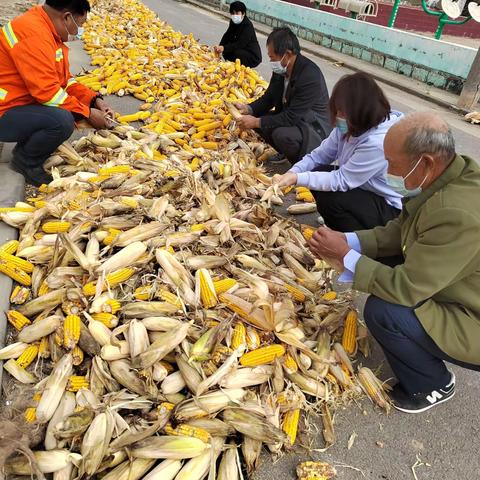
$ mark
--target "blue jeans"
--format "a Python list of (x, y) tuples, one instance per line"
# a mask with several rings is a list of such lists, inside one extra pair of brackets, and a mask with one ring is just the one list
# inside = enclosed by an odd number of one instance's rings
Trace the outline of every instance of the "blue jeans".
[(0, 142), (13, 142), (17, 144), (14, 150), (14, 162), (29, 168), (40, 167), (57, 148), (61, 144), (70, 137), (74, 129), (74, 117), (69, 111), (59, 108), (36, 105), (27, 105), (25, 106), (15, 107), (5, 113), (0, 118)]
[(414, 308), (393, 304), (372, 295), (367, 300), (364, 312), (364, 318), (368, 328), (381, 347), (394, 373), (407, 393), (429, 392), (444, 386), (450, 381), (450, 375), (445, 365), (444, 360), (469, 369), (480, 371), (480, 366), (466, 363), (452, 358), (440, 349), (424, 329), (415, 313)]

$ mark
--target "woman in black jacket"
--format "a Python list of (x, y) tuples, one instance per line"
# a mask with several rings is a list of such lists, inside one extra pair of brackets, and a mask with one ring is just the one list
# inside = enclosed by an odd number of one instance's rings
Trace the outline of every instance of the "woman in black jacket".
[(253, 68), (260, 64), (262, 59), (261, 50), (256, 35), (253, 24), (246, 15), (246, 7), (244, 3), (239, 1), (235, 1), (230, 4), (230, 9), (231, 19), (227, 30), (221, 40), (220, 45), (215, 47), (215, 52), (223, 54), (224, 60), (231, 61), (239, 60), (244, 65)]

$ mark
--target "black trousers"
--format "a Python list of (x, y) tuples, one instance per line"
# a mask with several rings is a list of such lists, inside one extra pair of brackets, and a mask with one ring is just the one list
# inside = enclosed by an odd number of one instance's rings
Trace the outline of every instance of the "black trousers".
[(415, 313), (414, 308), (390, 303), (375, 296), (371, 295), (367, 300), (364, 311), (365, 322), (371, 333), (380, 345), (394, 373), (406, 392), (410, 394), (431, 391), (445, 386), (450, 380), (450, 375), (445, 365), (444, 360), (472, 370), (480, 371), (480, 366), (470, 364), (454, 359), (442, 351), (424, 329)]
[(294, 126), (292, 127), (279, 127), (275, 129), (261, 129), (257, 130), (267, 143), (271, 145), (276, 150), (287, 158), (292, 165), (299, 161), (303, 143), (303, 136), (299, 127)]
[(230, 61), (234, 62), (238, 58), (241, 64), (247, 67), (253, 68), (259, 65), (260, 63), (258, 56), (251, 52), (247, 50), (243, 49), (239, 49), (234, 52), (230, 54), (223, 53), (223, 56), (226, 61)]
[(74, 119), (72, 113), (63, 109), (39, 105), (28, 105), (13, 108), (0, 117), (0, 141), (17, 143), (13, 153), (14, 157), (14, 162), (30, 170), (41, 167), (51, 154), (66, 140), (70, 137), (74, 129)]
[[(388, 204), (383, 197), (372, 192), (358, 188), (344, 192), (312, 191), (317, 204), (317, 208), (325, 223), (331, 229), (343, 232), (350, 232), (358, 230), (369, 229), (379, 226), (383, 226), (391, 220), (395, 218), (400, 214), (400, 210)], [(321, 166), (314, 171), (331, 171), (335, 168), (330, 165)]]

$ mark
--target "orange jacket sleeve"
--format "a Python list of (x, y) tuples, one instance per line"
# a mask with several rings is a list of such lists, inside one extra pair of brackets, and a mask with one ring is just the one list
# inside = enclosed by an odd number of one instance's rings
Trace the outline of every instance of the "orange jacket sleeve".
[(68, 94), (75, 97), (82, 103), (86, 105), (90, 105), (92, 101), (97, 95), (97, 93), (86, 86), (76, 81), (74, 77), (70, 73), (70, 77), (67, 83), (66, 90)]
[(12, 50), (12, 58), (18, 71), (31, 95), (38, 103), (55, 108), (61, 108), (81, 115), (88, 118), (90, 114), (89, 102), (86, 104), (82, 103), (76, 96), (69, 94), (62, 86), (56, 68), (55, 62), (56, 54), (51, 42), (40, 38), (19, 41)]

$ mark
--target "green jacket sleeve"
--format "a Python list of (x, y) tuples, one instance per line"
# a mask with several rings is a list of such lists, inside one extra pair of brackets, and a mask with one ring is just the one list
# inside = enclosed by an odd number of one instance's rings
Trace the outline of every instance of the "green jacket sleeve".
[(401, 222), (403, 211), (399, 217), (389, 222), (384, 226), (378, 227), (368, 230), (354, 232), (358, 235), (360, 241), (362, 253), (366, 256), (371, 258), (386, 257), (399, 255), (402, 253), (401, 242)]
[(448, 207), (435, 210), (429, 209), (420, 216), (416, 224), (416, 241), (408, 247), (404, 264), (391, 268), (363, 255), (357, 263), (353, 287), (358, 290), (373, 294), (384, 300), (397, 304), (412, 307), (429, 298), (453, 283), (469, 275), (478, 268), (478, 257), (480, 250), (479, 234), (480, 226), (477, 219), (470, 213), (460, 209)]

